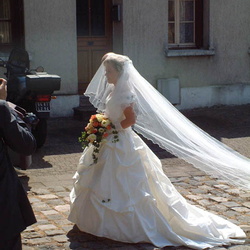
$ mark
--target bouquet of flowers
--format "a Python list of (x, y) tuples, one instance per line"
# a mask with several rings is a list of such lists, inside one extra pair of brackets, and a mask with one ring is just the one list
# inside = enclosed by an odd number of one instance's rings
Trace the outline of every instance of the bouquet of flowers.
[(91, 144), (94, 146), (93, 154), (92, 155), (94, 163), (97, 163), (99, 150), (101, 145), (106, 142), (106, 137), (107, 137), (112, 134), (113, 134), (113, 138), (112, 142), (116, 142), (119, 141), (118, 135), (118, 131), (115, 128), (115, 127), (107, 117), (103, 114), (95, 114), (90, 117), (89, 122), (87, 125), (79, 138), (79, 142), (81, 142), (83, 150)]

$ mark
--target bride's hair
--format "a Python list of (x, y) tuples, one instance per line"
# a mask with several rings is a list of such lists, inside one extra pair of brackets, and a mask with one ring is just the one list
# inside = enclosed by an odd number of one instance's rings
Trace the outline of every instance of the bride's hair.
[(112, 64), (112, 65), (115, 69), (117, 72), (122, 73), (124, 67), (124, 63), (130, 59), (126, 56), (121, 55), (113, 53), (114, 52), (110, 52), (106, 54), (105, 54), (102, 59), (103, 61), (104, 66), (108, 63)]
[(107, 63), (108, 64), (111, 64), (117, 72), (122, 73), (124, 64), (124, 61), (122, 61), (117, 58), (112, 57), (108, 57), (108, 58), (104, 60), (103, 64), (104, 64), (105, 67)]
[(107, 53), (102, 57), (101, 62), (104, 62), (105, 59), (110, 56), (114, 56), (116, 54), (112, 52), (109, 52)]

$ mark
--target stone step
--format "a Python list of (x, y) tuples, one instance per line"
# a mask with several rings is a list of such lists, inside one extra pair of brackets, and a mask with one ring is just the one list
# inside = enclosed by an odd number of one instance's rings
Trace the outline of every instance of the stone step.
[(92, 115), (96, 113), (96, 109), (91, 109), (84, 107), (79, 107), (81, 106), (74, 108), (73, 107), (74, 113), (74, 118), (81, 121), (88, 122), (89, 119), (91, 115)]
[(89, 98), (83, 95), (80, 95), (79, 99), (80, 97), (80, 104), (78, 105), (83, 106), (91, 106), (93, 105), (89, 102)]
[(78, 98), (80, 98), (80, 102), (79, 107), (77, 107), (73, 108), (74, 114), (74, 118), (81, 121), (88, 122), (90, 116), (96, 113), (96, 110), (94, 106), (89, 102), (89, 98), (85, 96), (82, 95)]

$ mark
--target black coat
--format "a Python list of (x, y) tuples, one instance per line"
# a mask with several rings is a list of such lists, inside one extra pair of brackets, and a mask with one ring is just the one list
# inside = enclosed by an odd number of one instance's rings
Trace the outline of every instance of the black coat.
[(13, 110), (9, 108), (8, 104), (4, 101), (0, 99), (0, 240), (7, 240), (20, 233), (28, 226), (36, 222), (34, 214), (25, 191), (9, 158), (7, 150), (7, 145), (14, 151), (26, 155), (30, 155), (36, 150), (36, 141), (24, 122), (17, 116)]

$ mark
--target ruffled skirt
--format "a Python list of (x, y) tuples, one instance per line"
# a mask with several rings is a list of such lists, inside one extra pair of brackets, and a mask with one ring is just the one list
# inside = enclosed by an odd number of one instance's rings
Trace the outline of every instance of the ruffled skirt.
[(129, 129), (119, 132), (119, 141), (114, 143), (110, 137), (107, 143), (102, 146), (98, 158), (98, 162), (94, 165), (92, 158), (93, 146), (85, 149), (80, 159), (77, 171), (74, 176), (74, 186), (70, 194), (71, 208), (69, 220), (76, 224), (80, 230), (97, 236), (104, 237), (118, 241), (132, 243), (147, 242), (159, 247), (184, 245), (197, 249), (201, 249), (234, 243), (244, 243), (240, 240), (236, 240), (231, 238), (244, 238), (245, 234), (241, 228), (222, 218), (188, 203), (175, 188), (162, 170), (161, 162), (136, 133)]

